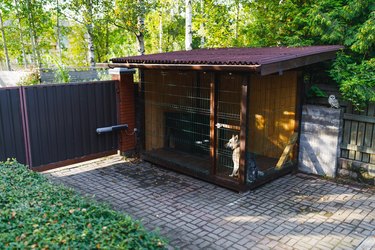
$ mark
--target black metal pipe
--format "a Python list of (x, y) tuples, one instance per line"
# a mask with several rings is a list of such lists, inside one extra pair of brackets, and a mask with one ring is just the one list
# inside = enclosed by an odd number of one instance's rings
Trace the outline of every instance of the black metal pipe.
[(96, 131), (99, 134), (104, 133), (113, 132), (121, 130), (128, 129), (128, 124), (122, 124), (120, 125), (116, 125), (108, 127), (97, 128)]

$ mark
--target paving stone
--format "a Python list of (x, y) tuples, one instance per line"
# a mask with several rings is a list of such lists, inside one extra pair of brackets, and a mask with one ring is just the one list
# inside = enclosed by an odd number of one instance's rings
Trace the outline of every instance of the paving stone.
[(170, 239), (168, 249), (256, 249), (356, 249), (375, 249), (374, 241), (375, 229), (375, 191), (357, 188), (302, 174), (288, 175), (247, 193), (239, 194), (199, 180), (154, 166), (145, 162), (132, 163), (117, 155), (92, 161), (49, 171), (45, 174), (51, 181), (72, 187), (82, 194), (107, 203), (114, 208), (142, 221), (147, 229), (159, 228), (163, 237)]

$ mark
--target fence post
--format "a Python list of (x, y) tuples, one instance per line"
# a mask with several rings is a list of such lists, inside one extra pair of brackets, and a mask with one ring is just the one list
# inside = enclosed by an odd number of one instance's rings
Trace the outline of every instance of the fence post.
[(112, 76), (112, 80), (118, 81), (118, 88), (117, 92), (118, 104), (118, 124), (128, 124), (128, 131), (121, 131), (119, 136), (119, 149), (121, 154), (126, 155), (130, 154), (135, 151), (136, 143), (136, 135), (133, 130), (136, 128), (135, 117), (135, 110), (134, 87), (134, 81), (133, 76), (136, 70), (125, 68), (115, 68), (108, 71)]

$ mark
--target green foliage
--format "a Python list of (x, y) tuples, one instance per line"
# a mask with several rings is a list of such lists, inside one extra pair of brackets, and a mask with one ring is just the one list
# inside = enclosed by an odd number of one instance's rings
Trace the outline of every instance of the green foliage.
[(322, 90), (317, 86), (316, 85), (312, 85), (310, 89), (308, 91), (307, 95), (310, 97), (327, 97), (328, 95)]
[(17, 84), (20, 86), (27, 86), (36, 85), (40, 84), (40, 72), (37, 70), (33, 70), (31, 73), (22, 78), (20, 82)]
[(348, 56), (343, 53), (340, 53), (337, 58), (330, 73), (334, 80), (340, 83), (340, 89), (343, 94), (343, 97), (352, 103), (357, 110), (363, 109), (368, 102), (375, 102), (375, 57), (368, 60), (363, 60), (359, 63), (355, 62), (352, 57)]
[(64, 65), (60, 59), (54, 56), (47, 56), (45, 60), (48, 62), (48, 65), (53, 65), (51, 66), (55, 69), (54, 78), (54, 82), (59, 83), (68, 83), (70, 80), (69, 70), (66, 65)]
[(7, 249), (135, 249), (165, 249), (165, 242), (153, 233), (146, 232), (139, 222), (134, 221), (128, 216), (112, 210), (106, 206), (79, 196), (72, 190), (51, 183), (43, 176), (35, 172), (30, 171), (24, 166), (14, 161), (0, 162), (0, 249)]

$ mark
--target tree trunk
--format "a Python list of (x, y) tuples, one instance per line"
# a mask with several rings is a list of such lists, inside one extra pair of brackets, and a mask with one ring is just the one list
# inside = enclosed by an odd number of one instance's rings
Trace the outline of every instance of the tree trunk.
[(90, 66), (91, 69), (94, 69), (96, 65), (95, 60), (95, 49), (93, 40), (93, 9), (92, 2), (91, 0), (86, 4), (88, 4), (87, 7), (89, 20), (87, 20), (86, 29), (87, 27), (88, 39), (88, 59)]
[(27, 7), (29, 16), (30, 30), (29, 28), (31, 41), (32, 46), (33, 56), (34, 63), (40, 68), (42, 67), (40, 56), (38, 48), (38, 44), (36, 35), (35, 30), (35, 25), (34, 20), (33, 11), (30, 5), (30, 0), (27, 0)]
[[(200, 36), (201, 34), (200, 48), (204, 48), (205, 42), (205, 29), (203, 20), (201, 21), (200, 26)], [(202, 0), (200, 1), (201, 9), (201, 13), (202, 19), (203, 19), (205, 13), (204, 12), (204, 0)]]
[(61, 62), (62, 60), (62, 50), (61, 41), (61, 37), (60, 32), (61, 34), (60, 21), (60, 13), (59, 0), (56, 0), (56, 18), (56, 28), (57, 42), (56, 44), (60, 60)]
[(159, 23), (159, 52), (162, 52), (163, 51), (162, 47), (163, 43), (163, 32), (162, 17), (162, 13), (160, 13), (159, 18), (160, 18)]
[(144, 23), (144, 16), (145, 12), (143, 0), (138, 0), (138, 5), (140, 9), (139, 13), (137, 18), (138, 34), (136, 34), (137, 39), (138, 43), (139, 50), (138, 50), (140, 55), (144, 55), (145, 53), (144, 34), (144, 28), (145, 30)]
[(192, 50), (192, 5), (191, 0), (185, 0), (185, 9), (186, 13), (185, 20), (185, 49), (188, 50)]
[(144, 37), (143, 33), (140, 33), (136, 35), (138, 43), (139, 49), (139, 51), (138, 49), (140, 55), (144, 55), (145, 53), (144, 38)]
[(22, 29), (20, 17), (18, 9), (18, 1), (16, 0), (14, 0), (16, 10), (16, 14), (18, 18), (18, 24), (20, 39), (22, 53), (23, 59), (23, 63), (26, 68), (28, 64), (27, 62), (26, 53), (24, 42), (23, 35), (23, 29)]
[(96, 65), (95, 60), (95, 49), (93, 41), (93, 27), (91, 23), (89, 24), (86, 25), (86, 26), (88, 34), (88, 58), (89, 64), (91, 69), (94, 69)]
[(2, 11), (0, 9), (0, 27), (2, 36), (4, 51), (6, 62), (7, 67), (8, 71), (11, 71), (11, 67), (9, 57), (7, 46), (7, 44), (5, 34), (3, 23), (2, 15)]
[(238, 37), (239, 21), (240, 8), (240, 4), (239, 0), (237, 0), (236, 3), (236, 15), (235, 30), (235, 38), (237, 42)]

